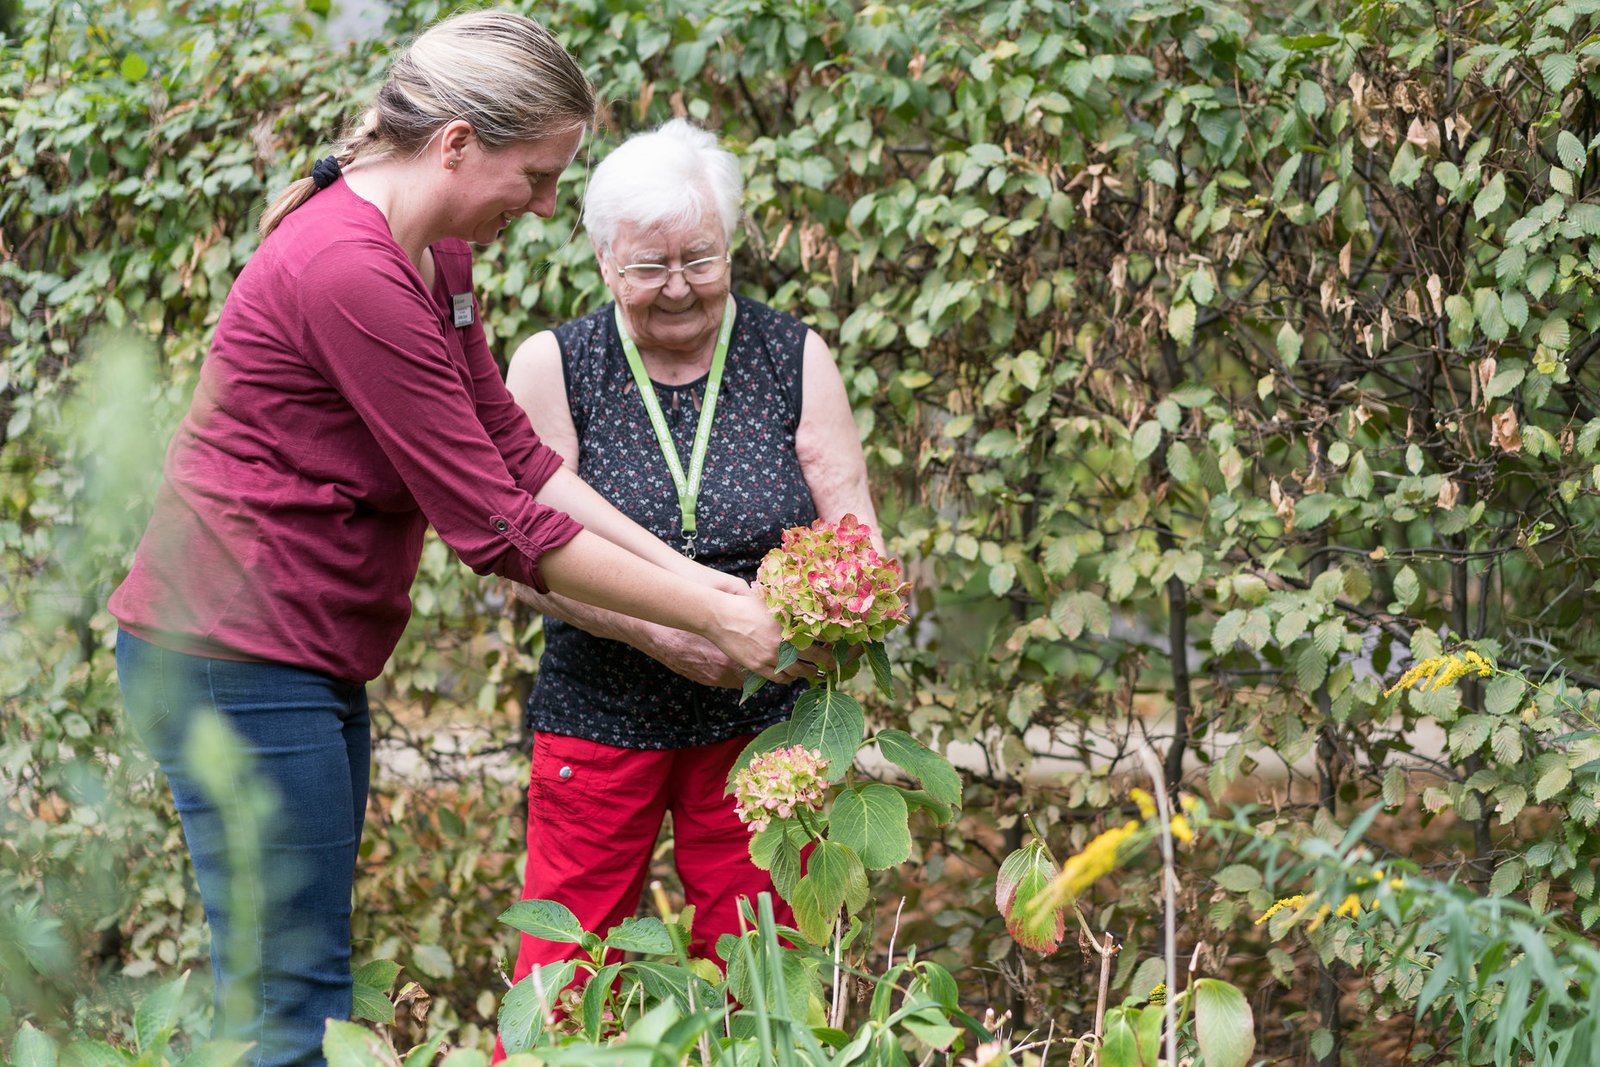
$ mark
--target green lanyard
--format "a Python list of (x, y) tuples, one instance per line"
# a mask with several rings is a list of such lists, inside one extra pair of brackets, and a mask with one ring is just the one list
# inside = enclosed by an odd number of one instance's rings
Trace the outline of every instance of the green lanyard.
[(628, 363), (678, 493), (682, 533), (685, 539), (684, 554), (691, 559), (695, 558), (696, 508), (713, 418), (735, 315), (734, 298), (729, 293), (704, 395), (687, 477), (684, 473), (676, 447), (639, 353), (624, 324), (620, 307), (615, 308), (614, 317)]

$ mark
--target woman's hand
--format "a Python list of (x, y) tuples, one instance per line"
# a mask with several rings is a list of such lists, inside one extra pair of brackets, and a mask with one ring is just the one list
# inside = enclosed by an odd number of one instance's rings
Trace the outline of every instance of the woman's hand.
[(742, 594), (717, 594), (712, 624), (706, 630), (705, 637), (737, 664), (770, 680), (786, 682), (809, 676), (815, 669), (810, 663), (800, 661), (781, 672), (777, 670), (777, 655), (783, 632), (777, 621), (758, 597)]
[(644, 651), (676, 673), (701, 685), (738, 689), (742, 687), (746, 672), (708, 639), (679, 630), (658, 628), (656, 639)]

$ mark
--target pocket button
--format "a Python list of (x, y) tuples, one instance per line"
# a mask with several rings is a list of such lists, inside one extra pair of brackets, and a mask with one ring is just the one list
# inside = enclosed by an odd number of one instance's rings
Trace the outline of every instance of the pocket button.
[(573, 770), (571, 766), (563, 766), (558, 773), (559, 776), (563, 781), (571, 778), (573, 774)]

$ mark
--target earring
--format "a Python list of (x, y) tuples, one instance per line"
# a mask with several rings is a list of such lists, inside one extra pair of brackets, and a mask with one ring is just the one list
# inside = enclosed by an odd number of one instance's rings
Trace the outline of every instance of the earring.
[(446, 161), (446, 166), (451, 169), (454, 169), (457, 165), (458, 161), (454, 159)]

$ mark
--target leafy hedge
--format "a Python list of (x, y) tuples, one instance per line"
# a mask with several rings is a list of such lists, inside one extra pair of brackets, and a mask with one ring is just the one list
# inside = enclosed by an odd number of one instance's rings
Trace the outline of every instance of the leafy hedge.
[[(1382, 807), (1362, 845), (1585, 930), (1600, 920), (1596, 824), (1600, 817), (1600, 638), (1595, 629), (1600, 471), (1600, 321), (1596, 0), (1519, 3), (1350, 2), (1326, 11), (1263, 3), (828, 2), (561, 0), (539, 9), (612, 101), (601, 145), (683, 110), (718, 130), (743, 159), (748, 188), (736, 284), (804, 316), (831, 339), (853, 396), (893, 545), (917, 562), (922, 610), (898, 661), (908, 701), (875, 711), (932, 744), (978, 741), (988, 758), (975, 780), (1012, 848), (1030, 810), (1064, 853), (1124, 816), (1120, 775), (1148, 730), (1178, 774), (1219, 800), (1272, 793), (1271, 832), (1285, 842), (1334, 841), (1360, 810)], [(311, 42), (314, 18), (226, 0), (191, 0), (170, 14), (26, 5), (5, 56), (0, 271), (0, 506), (4, 804), (0, 893), (36, 947), (19, 951), (71, 998), (89, 962), (103, 978), (199, 959), (195, 904), (165, 862), (176, 845), (143, 764), (124, 760), (102, 605), (136, 537), (151, 484), (150, 450), (180, 412), (230, 277), (249, 255), (262, 195), (303, 172), (383, 57)], [(493, 981), (493, 915), (516, 878), (516, 787), (485, 779), (419, 798), (385, 785), (363, 885), (371, 946), (428, 946), (417, 965), (463, 1013)], [(1294, 1016), (1292, 1046), (1330, 1059), (1348, 1031), (1416, 1010), (1444, 930), (1398, 953), (1383, 923), (1324, 926), (1274, 945), (1250, 920), (1292, 887), (1242, 875), (1226, 847), (1190, 864), (1181, 941), (1224, 943), (1258, 1002)], [(538, 649), (537, 627), (432, 544), (414, 594), (419, 612), (386, 677), (395, 709), (477, 707), (512, 746), (515, 697)], [(971, 986), (1019, 1011), (1090, 1011), (1094, 986), (1067, 962), (1024, 958), (1005, 936), (982, 879), (939, 885), (944, 872), (995, 872), (988, 831), (975, 826), (922, 849), (930, 916), (916, 932), (984, 963)], [(582, 161), (555, 220), (525, 219), (479, 261), (480, 287), (499, 350), (600, 300), (601, 284), (575, 222)], [(1085, 908), (1096, 926), (1129, 929), (1119, 986), (1148, 953), (1153, 878), (1131, 875)], [(1503, 669), (1493, 677), (1386, 692), (1406, 666), (1469, 645)], [(122, 856), (132, 906), (109, 885), (59, 901), (39, 892), (84, 867), (85, 848)], [(101, 326), (135, 338), (148, 359), (96, 359)], [(1363, 968), (1358, 1020), (1340, 1020), (1343, 967)], [(413, 2), (395, 8), (391, 29), (413, 30), (441, 8)], [(123, 402), (91, 435), (73, 402)], [(1045, 753), (1077, 755), (1090, 768), (1057, 775)], [(12, 993), (11, 1012), (46, 1016), (49, 1004)], [(50, 913), (66, 940), (37, 932)]]

